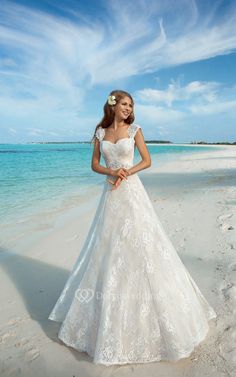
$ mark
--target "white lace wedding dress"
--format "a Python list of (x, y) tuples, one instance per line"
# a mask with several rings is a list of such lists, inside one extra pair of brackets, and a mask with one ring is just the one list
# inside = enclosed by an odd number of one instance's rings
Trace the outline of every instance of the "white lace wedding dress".
[[(185, 267), (163, 228), (139, 176), (135, 173), (129, 176), (127, 181), (123, 180), (117, 189), (111, 190), (112, 185), (104, 179), (104, 186), (97, 209), (86, 239), (62, 292), (49, 316), (51, 320), (62, 322), (58, 335), (59, 340), (79, 351), (85, 351), (91, 356), (94, 363), (107, 365), (133, 363), (142, 363), (163, 360), (177, 360), (190, 355), (195, 347), (206, 337), (209, 329), (208, 321), (216, 317), (216, 313), (207, 301)], [(116, 169), (123, 167), (129, 168), (133, 166), (135, 134), (140, 126), (133, 124), (128, 127), (129, 137), (118, 140), (115, 144), (104, 139), (104, 129), (98, 128), (96, 135), (100, 142), (100, 149), (107, 166)]]

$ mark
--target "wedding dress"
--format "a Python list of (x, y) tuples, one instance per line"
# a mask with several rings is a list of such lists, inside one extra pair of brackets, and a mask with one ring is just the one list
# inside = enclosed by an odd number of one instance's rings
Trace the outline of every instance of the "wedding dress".
[[(86, 239), (62, 292), (48, 318), (62, 323), (57, 337), (65, 344), (91, 356), (94, 363), (107, 365), (133, 363), (142, 363), (163, 360), (176, 360), (189, 356), (193, 350), (207, 335), (209, 328), (208, 320), (216, 317), (216, 313), (207, 301), (190, 275), (165, 232), (139, 176), (135, 173), (129, 176), (127, 180), (123, 180), (116, 190), (111, 190), (112, 186), (106, 179), (97, 209)], [(140, 125), (133, 124), (128, 127), (128, 137), (120, 139), (115, 143), (103, 139), (105, 132), (100, 126), (95, 133), (100, 142), (100, 150), (107, 166), (113, 169), (122, 167), (129, 168), (133, 166), (135, 135)]]

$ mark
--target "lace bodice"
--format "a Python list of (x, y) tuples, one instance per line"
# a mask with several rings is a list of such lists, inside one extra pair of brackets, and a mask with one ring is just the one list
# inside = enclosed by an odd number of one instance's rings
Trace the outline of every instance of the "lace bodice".
[(97, 130), (95, 135), (100, 142), (100, 150), (106, 164), (106, 166), (112, 169), (117, 169), (121, 167), (128, 168), (133, 167), (134, 150), (134, 146), (135, 142), (134, 138), (138, 129), (142, 127), (136, 124), (131, 124), (128, 128), (128, 133), (129, 137), (120, 139), (115, 143), (113, 143), (107, 140), (103, 140), (104, 136), (105, 136), (105, 132), (104, 128), (100, 127)]

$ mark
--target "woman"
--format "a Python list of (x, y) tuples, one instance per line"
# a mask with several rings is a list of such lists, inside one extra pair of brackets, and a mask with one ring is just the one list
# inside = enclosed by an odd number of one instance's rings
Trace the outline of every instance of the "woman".
[[(90, 355), (94, 363), (108, 365), (116, 364), (141, 363), (163, 360), (175, 361), (190, 355), (194, 349), (206, 336), (209, 329), (208, 321), (217, 315), (209, 304), (188, 272), (165, 232), (137, 172), (151, 166), (151, 160), (140, 125), (134, 124), (134, 103), (130, 94), (119, 89), (111, 92), (104, 106), (104, 117), (95, 129), (95, 140), (91, 168), (98, 173), (107, 175), (96, 213), (81, 251), (63, 290), (48, 319), (62, 322), (58, 336), (65, 344)], [(136, 145), (142, 158), (138, 164), (133, 165), (134, 149)], [(100, 165), (101, 154), (104, 158), (107, 167)]]

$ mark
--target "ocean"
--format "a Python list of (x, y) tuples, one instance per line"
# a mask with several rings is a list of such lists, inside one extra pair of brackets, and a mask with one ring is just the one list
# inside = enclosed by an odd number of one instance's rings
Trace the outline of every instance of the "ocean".
[[(0, 246), (4, 246), (6, 240), (11, 241), (14, 246), (31, 228), (31, 232), (40, 228), (38, 221), (39, 217), (44, 220), (40, 227), (46, 229), (59, 213), (79, 205), (84, 201), (85, 196), (92, 195), (107, 177), (91, 170), (91, 160), (94, 144), (82, 143), (40, 144), (0, 144), (0, 241)], [(152, 166), (156, 167), (170, 160), (177, 159), (183, 154), (196, 153), (215, 150), (215, 147), (185, 145), (147, 144), (152, 160)], [(134, 165), (141, 159), (136, 147), (135, 150)], [(100, 162), (105, 166), (103, 157)]]

